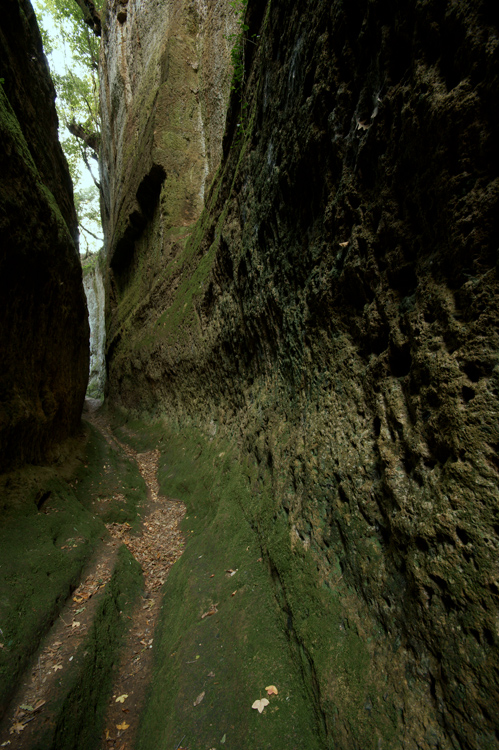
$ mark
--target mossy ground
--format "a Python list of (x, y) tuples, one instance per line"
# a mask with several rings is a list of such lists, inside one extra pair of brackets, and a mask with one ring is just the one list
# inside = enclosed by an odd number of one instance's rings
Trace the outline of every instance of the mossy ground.
[(128, 624), (127, 616), (135, 599), (143, 588), (141, 568), (124, 544), (120, 549), (112, 577), (102, 597), (90, 631), (75, 656), (71, 671), (65, 675), (57, 695), (53, 696), (47, 710), (52, 711), (57, 718), (38, 739), (33, 750), (48, 750), (55, 747), (61, 750), (94, 750), (99, 744), (107, 698), (111, 689), (114, 669)]
[(25, 503), (4, 518), (0, 532), (0, 624), (3, 647), (0, 651), (0, 706), (3, 711), (19, 676), (39, 644), (41, 636), (45, 633), (57, 616), (65, 600), (76, 586), (83, 567), (106, 530), (101, 521), (84, 508), (68, 485), (60, 480), (53, 479), (45, 485), (44, 493), (49, 493), (50, 509), (45, 513), (38, 510), (36, 502), (39, 492), (28, 493)]
[[(213, 747), (254, 748), (324, 748), (328, 746), (310, 663), (294, 629), (293, 614), (277, 593), (271, 561), (260, 540), (257, 504), (263, 499), (250, 490), (250, 469), (243, 469), (234, 446), (225, 440), (209, 440), (196, 430), (167, 431), (163, 424), (148, 426), (132, 421), (116, 432), (139, 450), (158, 445), (162, 453), (159, 476), (161, 492), (186, 502), (187, 514), (183, 525), (187, 540), (185, 552), (172, 570), (165, 585), (162, 615), (155, 637), (156, 667), (138, 738), (139, 750), (175, 747), (180, 743), (191, 750), (208, 750)], [(314, 629), (319, 612), (312, 611), (314, 577), (305, 578), (298, 596), (306, 596), (303, 609), (309, 608), (310, 628)], [(261, 715), (250, 707), (256, 699), (266, 697), (265, 687), (274, 684), (279, 692)], [(215, 604), (218, 611), (211, 616), (201, 617)], [(195, 700), (204, 692), (203, 700), (195, 707)], [(227, 571), (237, 571), (232, 577)]]
[(30, 467), (3, 478), (0, 536), (0, 684), (0, 715), (4, 712), (18, 680), (48, 629), (58, 616), (66, 599), (78, 584), (84, 567), (102, 538), (108, 536), (103, 521), (127, 522), (136, 527), (138, 523), (138, 506), (145, 498), (145, 486), (136, 466), (130, 462), (122, 451), (112, 448), (93, 427), (89, 427), (88, 439), (82, 453), (80, 467), (69, 480), (55, 469)]
[[(139, 750), (174, 747), (180, 742), (191, 750), (210, 750), (215, 747), (278, 748), (304, 748), (361, 747), (365, 750), (397, 748), (397, 715), (385, 715), (386, 685), (376, 678), (373, 662), (378, 634), (357, 620), (351, 612), (353, 595), (338, 566), (337, 586), (325, 585), (314, 551), (293, 535), (293, 529), (278, 499), (285, 479), (249, 458), (229, 433), (210, 436), (193, 426), (176, 426), (163, 420), (147, 424), (115, 416), (115, 433), (140, 451), (157, 446), (161, 452), (159, 478), (161, 493), (186, 503), (187, 512), (183, 527), (187, 540), (184, 554), (172, 570), (165, 585), (162, 615), (155, 637), (156, 667), (138, 739)], [(275, 684), (280, 692), (261, 715), (250, 707), (254, 700), (265, 696), (265, 686)], [(212, 616), (201, 618), (215, 604), (218, 611)], [(194, 702), (204, 691), (204, 699), (195, 707)], [(238, 570), (230, 577), (227, 570)]]
[(94, 426), (87, 424), (90, 436), (87, 447), (85, 464), (81, 468), (74, 482), (74, 491), (82, 505), (98, 515), (106, 523), (128, 523), (136, 530), (140, 523), (140, 507), (146, 500), (146, 488), (145, 483), (135, 463), (129, 460), (123, 450), (114, 445), (109, 444)]

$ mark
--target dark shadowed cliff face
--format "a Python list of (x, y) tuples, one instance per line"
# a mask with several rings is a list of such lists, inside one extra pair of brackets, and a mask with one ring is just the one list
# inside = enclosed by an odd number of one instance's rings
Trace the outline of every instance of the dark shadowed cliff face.
[(8, 0), (4, 5), (0, 23), (0, 71), (4, 81), (0, 88), (0, 335), (0, 470), (25, 462), (43, 460), (54, 445), (69, 435), (79, 423), (88, 374), (88, 325), (77, 246), (77, 226), (69, 174), (57, 137), (57, 119), (54, 104), (55, 95), (46, 64), (33, 10), (27, 0)]
[[(273, 576), (277, 598), (287, 613), (312, 683), (325, 748), (499, 748), (499, 640), (499, 363), (498, 296), (499, 198), (499, 5), (485, 0), (387, 2), (250, 0), (247, 20), (259, 43), (247, 47), (243, 111), (237, 95), (232, 96), (221, 168), (208, 194), (202, 219), (182, 208), (182, 231), (170, 232), (169, 216), (179, 203), (157, 170), (143, 186), (144, 208), (139, 215), (133, 206), (110, 223), (110, 262), (115, 274), (108, 325), (109, 390), (112, 401), (126, 408), (193, 422), (233, 435), (260, 466), (254, 496), (271, 505), (267, 527), (256, 514), (253, 520)], [(113, 196), (139, 153), (120, 149), (107, 166), (124, 160), (109, 189)], [(175, 169), (163, 162), (167, 180)]]

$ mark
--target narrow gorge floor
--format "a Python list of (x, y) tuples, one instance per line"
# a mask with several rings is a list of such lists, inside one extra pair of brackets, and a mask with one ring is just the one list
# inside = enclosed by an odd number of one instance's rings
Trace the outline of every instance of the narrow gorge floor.
[[(109, 522), (106, 526), (109, 532), (85, 569), (84, 575), (47, 635), (37, 655), (26, 672), (0, 728), (0, 746), (28, 750), (38, 746), (40, 733), (59, 722), (55, 715), (60, 705), (60, 693), (68, 671), (74, 670), (75, 655), (91, 629), (99, 604), (99, 598), (109, 584), (116, 562), (119, 546), (124, 544), (141, 566), (145, 590), (127, 616), (127, 638), (119, 653), (119, 664), (113, 676), (113, 687), (105, 715), (102, 748), (131, 749), (150, 680), (152, 667), (152, 647), (156, 623), (161, 604), (160, 591), (171, 567), (182, 554), (184, 542), (179, 524), (185, 513), (184, 503), (160, 496), (157, 478), (159, 450), (140, 453), (117, 441), (112, 435), (106, 418), (96, 412), (97, 403), (87, 398), (85, 418), (98, 429), (111, 447), (124, 452), (130, 460), (136, 463), (147, 487), (147, 501), (141, 508), (141, 525), (136, 531), (130, 523)], [(92, 503), (97, 506), (104, 506), (111, 501), (126, 502), (125, 495), (119, 486), (119, 477), (115, 477), (116, 490), (112, 498), (96, 496)], [(61, 548), (76, 548), (81, 540), (76, 537)], [(45, 514), (59, 512), (47, 502), (43, 510)]]
[(168, 499), (160, 495), (157, 474), (160, 453), (158, 449), (141, 453), (119, 441), (112, 435), (107, 419), (90, 408), (89, 419), (101, 432), (108, 442), (117, 444), (137, 465), (147, 487), (147, 507), (143, 509), (143, 520), (140, 533), (134, 533), (130, 524), (110, 523), (107, 527), (113, 539), (124, 543), (142, 567), (145, 592), (130, 616), (130, 625), (126, 643), (121, 653), (120, 664), (113, 685), (113, 691), (106, 713), (104, 734), (102, 748), (133, 749), (141, 711), (144, 707), (147, 689), (151, 676), (154, 633), (161, 604), (160, 590), (165, 581), (171, 567), (182, 554), (184, 543), (179, 524), (185, 514), (185, 506), (181, 501)]
[[(3, 548), (9, 541), (7, 525), (2, 529), (0, 566), (7, 572), (0, 601), (9, 603), (10, 623), (0, 650), (0, 675), (8, 673), (7, 656), (11, 659), (10, 687), (2, 687), (11, 700), (0, 724), (0, 746), (18, 750), (212, 750), (323, 750), (328, 746), (313, 660), (299, 637), (285, 587), (273, 567), (260, 532), (265, 526), (286, 534), (274, 520), (271, 502), (256, 492), (255, 468), (242, 461), (233, 437), (207, 435), (193, 427), (168, 427), (164, 422), (140, 423), (103, 410), (92, 410), (89, 403), (84, 416), (86, 424), (78, 468), (67, 480), (35, 488), (10, 524), (20, 530), (12, 562)], [(320, 594), (295, 577), (292, 589), (314, 618), (320, 617), (324, 606)], [(256, 503), (263, 503), (257, 525), (252, 520)], [(21, 510), (32, 525), (21, 527)], [(30, 629), (18, 630), (29, 619)], [(24, 593), (16, 598), (16, 584)]]

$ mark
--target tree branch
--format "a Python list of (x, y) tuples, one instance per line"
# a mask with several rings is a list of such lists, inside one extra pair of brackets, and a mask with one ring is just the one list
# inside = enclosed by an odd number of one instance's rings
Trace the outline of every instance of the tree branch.
[(90, 166), (90, 164), (87, 157), (86, 150), (83, 148), (81, 149), (82, 153), (82, 157), (88, 170), (95, 185), (99, 191), (99, 194), (101, 194), (101, 186), (100, 182), (96, 179)]
[(98, 155), (100, 143), (100, 134), (93, 132), (88, 133), (83, 126), (75, 122), (74, 118), (66, 125), (70, 133), (81, 140)]
[(85, 22), (92, 30), (96, 36), (101, 37), (101, 17), (92, 0), (75, 0), (75, 1), (83, 12)]
[(86, 233), (93, 237), (96, 240), (102, 243), (104, 238), (100, 237), (99, 237), (94, 234), (89, 230), (81, 223), (79, 223), (79, 227)]

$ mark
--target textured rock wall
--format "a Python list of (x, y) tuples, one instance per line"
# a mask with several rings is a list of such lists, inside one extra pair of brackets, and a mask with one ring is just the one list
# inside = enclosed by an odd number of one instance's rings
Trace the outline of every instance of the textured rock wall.
[[(108, 155), (111, 266), (115, 276), (108, 341), (110, 399), (126, 409), (161, 414), (231, 434), (260, 466), (254, 496), (266, 493), (273, 510), (273, 526), (264, 528), (254, 519), (276, 588), (311, 679), (326, 748), (498, 748), (499, 636), (498, 284), (499, 112), (495, 102), (499, 80), (499, 12), (496, 2), (413, 0), (409, 3), (327, 0), (287, 2), (250, 0), (247, 22), (258, 43), (246, 47), (244, 91), (231, 99), (222, 167), (206, 199), (207, 209), (193, 228), (188, 225), (201, 208), (202, 159), (189, 161), (197, 189), (186, 190), (186, 171), (177, 169), (172, 115), (181, 90), (195, 103), (194, 62), (185, 54), (182, 74), (174, 64), (153, 66), (174, 76), (164, 94), (170, 105), (161, 109), (159, 90), (141, 84), (138, 93), (156, 103), (136, 108), (146, 119), (137, 131), (126, 131), (130, 119), (107, 116), (116, 131)], [(148, 168), (136, 169), (138, 154), (160, 153), (166, 177), (142, 208), (139, 187)], [(169, 216), (177, 210), (188, 228), (188, 238), (169, 237)], [(195, 115), (174, 135), (200, 142)], [(148, 68), (135, 60), (128, 79), (144, 80)], [(300, 573), (308, 577), (310, 594), (297, 594)], [(123, 33), (112, 15), (108, 35)], [(161, 22), (151, 8), (152, 24), (150, 40)], [(120, 144), (137, 143), (129, 157)], [(123, 59), (117, 46), (110, 69)]]
[[(200, 215), (203, 205), (205, 188), (211, 180), (220, 160), (230, 77), (228, 69), (229, 44), (226, 39), (235, 25), (228, 0), (149, 0), (145, 3), (132, 0), (126, 4), (115, 2), (109, 6), (104, 24), (101, 67), (101, 102), (103, 125), (103, 183), (104, 187), (103, 216), (107, 239), (106, 247), (111, 269), (111, 307), (119, 301), (122, 308), (118, 314), (122, 323), (124, 305), (127, 310), (137, 303), (137, 296), (130, 300), (129, 277), (140, 275), (142, 280), (141, 294), (148, 294), (155, 279), (150, 256), (159, 258), (160, 268), (178, 252), (177, 241)], [(146, 230), (154, 213), (158, 212), (154, 237), (148, 237)]]
[(54, 105), (55, 94), (43, 53), (41, 40), (32, 8), (27, 0), (6, 0), (0, 20), (0, 70), (4, 82), (0, 86), (0, 347), (2, 363), (0, 370), (0, 470), (28, 461), (43, 461), (58, 441), (67, 437), (79, 423), (88, 375), (88, 322), (77, 247), (77, 224), (68, 169), (57, 138), (57, 118)]
[(90, 332), (90, 356), (89, 379), (87, 390), (87, 396), (94, 398), (103, 398), (106, 380), (105, 359), (105, 291), (101, 256), (99, 252), (96, 256), (92, 256), (90, 262), (83, 262), (83, 285), (87, 303)]

